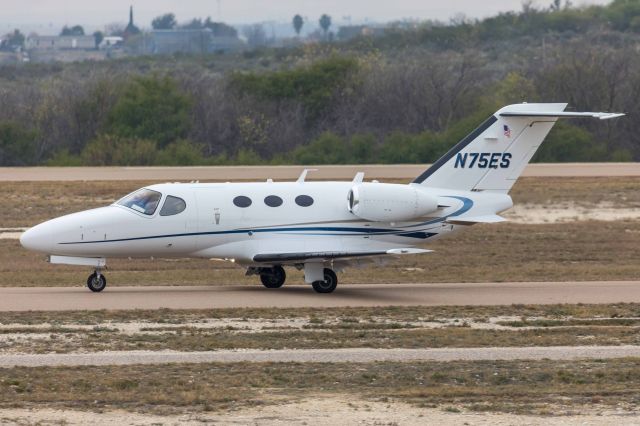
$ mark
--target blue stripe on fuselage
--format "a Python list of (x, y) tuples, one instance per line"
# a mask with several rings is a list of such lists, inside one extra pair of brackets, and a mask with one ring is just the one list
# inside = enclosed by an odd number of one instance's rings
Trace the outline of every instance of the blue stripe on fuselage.
[[(412, 229), (410, 231), (399, 229), (371, 228), (339, 227), (312, 227), (298, 228), (293, 227), (289, 228), (238, 229), (234, 230), (172, 234), (137, 237), (105, 240), (87, 241), (65, 242), (57, 243), (61, 245), (105, 243), (122, 242), (155, 239), (185, 237), (190, 236), (221, 235), (259, 233), (266, 233), (270, 232), (279, 233), (293, 233), (296, 235), (352, 236), (365, 234), (374, 235), (393, 235), (405, 237), (425, 239), (437, 234), (430, 233)], [(465, 197), (455, 196), (446, 196), (449, 198), (457, 199), (463, 202), (463, 206), (458, 210), (447, 216), (418, 224), (408, 227), (413, 228), (443, 222), (450, 217), (462, 215), (473, 207), (473, 201)]]

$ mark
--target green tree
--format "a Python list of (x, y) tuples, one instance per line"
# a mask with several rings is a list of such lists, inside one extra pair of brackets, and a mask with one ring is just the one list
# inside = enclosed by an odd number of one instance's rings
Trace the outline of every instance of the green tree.
[(319, 20), (320, 27), (321, 27), (324, 33), (324, 37), (326, 41), (328, 33), (330, 26), (331, 28), (332, 21), (330, 16), (326, 14), (323, 14)]
[(13, 33), (11, 33), (7, 34), (7, 38), (6, 42), (9, 47), (12, 48), (20, 48), (24, 47), (25, 37), (18, 29), (15, 29)]
[(61, 31), (60, 35), (63, 36), (81, 36), (85, 35), (85, 32), (83, 27), (79, 25), (76, 25), (72, 27), (69, 27), (65, 25)]
[(317, 118), (324, 110), (329, 108), (332, 100), (338, 91), (346, 87), (352, 74), (357, 70), (358, 66), (357, 62), (351, 58), (333, 57), (328, 59), (316, 62), (309, 67), (286, 70), (269, 73), (237, 73), (232, 75), (231, 84), (241, 91), (263, 99), (277, 101), (287, 99), (293, 99), (304, 104), (311, 118)]
[(16, 123), (10, 122), (0, 123), (0, 165), (5, 166), (24, 166), (36, 164), (37, 160), (36, 156), (37, 152), (37, 133), (26, 129)]
[(100, 44), (104, 39), (104, 35), (101, 31), (97, 31), (93, 33), (95, 44), (96, 49), (98, 49)]
[(172, 142), (186, 137), (190, 127), (190, 114), (192, 102), (190, 97), (181, 92), (174, 80), (168, 77), (151, 76), (134, 78), (132, 82), (126, 86), (124, 93), (118, 100), (110, 112), (107, 122), (105, 133), (122, 137), (154, 140), (162, 148)]
[(158, 30), (166, 30), (173, 29), (177, 26), (177, 22), (175, 16), (176, 15), (172, 13), (168, 13), (157, 17), (152, 21), (152, 25), (153, 29)]
[(295, 31), (298, 37), (300, 36), (300, 33), (304, 23), (302, 16), (298, 14), (296, 14), (293, 19), (292, 23)]

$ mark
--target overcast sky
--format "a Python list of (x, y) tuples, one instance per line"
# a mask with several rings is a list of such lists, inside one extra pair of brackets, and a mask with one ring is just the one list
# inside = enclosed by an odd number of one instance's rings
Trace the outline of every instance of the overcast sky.
[[(460, 12), (472, 18), (489, 16), (504, 11), (521, 9), (522, 0), (389, 0), (385, 1), (369, 0), (101, 0), (22, 0), (18, 1), (0, 0), (0, 30), (6, 31), (14, 26), (44, 33), (50, 32), (57, 33), (62, 25), (82, 24), (89, 29), (101, 29), (105, 24), (128, 21), (128, 7), (133, 4), (136, 24), (141, 27), (149, 27), (153, 17), (168, 12), (175, 13), (179, 22), (185, 21), (193, 17), (208, 17), (234, 24), (269, 21), (279, 21), (288, 22), (298, 12), (316, 25), (318, 17), (324, 13), (331, 15), (335, 23), (347, 22), (349, 16), (353, 22), (372, 21), (383, 22), (407, 18), (447, 20)], [(573, 4), (606, 4), (610, 0), (574, 0)], [(537, 0), (536, 5), (546, 7), (552, 0)]]

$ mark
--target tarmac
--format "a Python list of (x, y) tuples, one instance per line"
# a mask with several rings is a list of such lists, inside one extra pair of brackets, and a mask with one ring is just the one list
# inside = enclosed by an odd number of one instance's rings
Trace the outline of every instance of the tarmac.
[(34, 311), (154, 309), (165, 308), (175, 309), (250, 308), (358, 307), (387, 306), (493, 305), (583, 303), (588, 304), (633, 302), (640, 303), (640, 281), (606, 281), (574, 282), (518, 282), (484, 283), (372, 284), (340, 285), (333, 294), (317, 294), (308, 285), (286, 285), (279, 289), (268, 289), (259, 285), (203, 286), (112, 286), (100, 293), (93, 293), (84, 287), (14, 287), (0, 288), (0, 311)]
[[(328, 165), (306, 166), (212, 166), (190, 167), (0, 167), (0, 181), (6, 182), (17, 181), (159, 181), (167, 182), (174, 181), (231, 181), (272, 179), (277, 180), (295, 180), (305, 167), (314, 170), (309, 172), (308, 179), (325, 179), (345, 180), (352, 179), (357, 172), (365, 172), (366, 179), (388, 180), (392, 179), (411, 180), (428, 168), (429, 164), (403, 164), (399, 165)], [(640, 176), (640, 163), (537, 163), (528, 165), (523, 174), (526, 177), (585, 177)]]

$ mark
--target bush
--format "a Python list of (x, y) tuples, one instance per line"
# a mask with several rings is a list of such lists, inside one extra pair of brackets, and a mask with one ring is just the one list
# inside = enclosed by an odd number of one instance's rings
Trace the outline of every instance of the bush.
[(155, 162), (156, 165), (177, 166), (204, 165), (207, 162), (203, 155), (203, 147), (188, 140), (180, 140), (180, 141), (169, 144), (166, 148), (159, 152)]
[(123, 138), (118, 136), (102, 134), (88, 144), (82, 152), (81, 156), (83, 164), (93, 166), (107, 166), (116, 165), (123, 166), (146, 165), (153, 165), (157, 155), (157, 147), (155, 142), (149, 140), (132, 138)]

